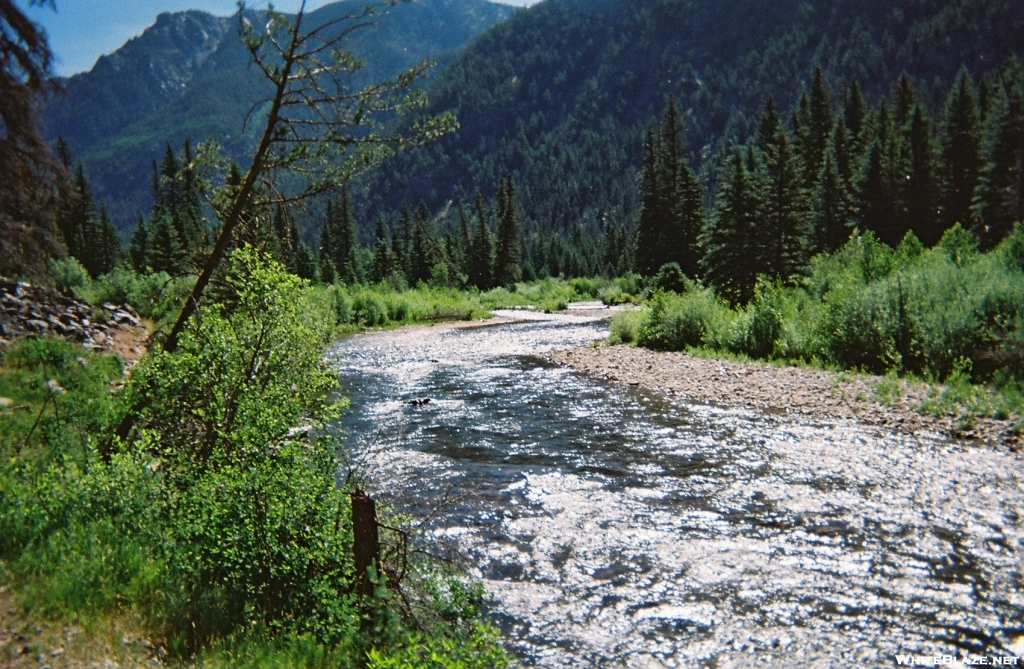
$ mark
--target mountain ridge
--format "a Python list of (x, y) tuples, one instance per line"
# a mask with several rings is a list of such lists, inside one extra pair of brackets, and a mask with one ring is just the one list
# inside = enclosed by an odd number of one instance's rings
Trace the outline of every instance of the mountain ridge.
[[(235, 35), (236, 17), (219, 17), (196, 10), (160, 14), (154, 24), (113, 53), (100, 58), (91, 70), (65, 79), (67, 95), (49, 101), (43, 111), (43, 125), (49, 139), (64, 138), (75, 157), (81, 159), (99, 197), (106, 200), (111, 217), (123, 232), (151, 205), (149, 162), (160, 157), (167, 141), (177, 149), (187, 137), (195, 143), (214, 136), (234, 158), (245, 161), (247, 138), (239, 136), (242, 120), (266, 83), (249, 65), (249, 55)], [(367, 64), (353, 79), (353, 87), (392, 76), (426, 58), (444, 64), (468, 41), (488, 27), (519, 10), (483, 0), (422, 0), (395, 6), (372, 18), (372, 24), (354, 33), (347, 46)], [(364, 6), (363, 0), (347, 0), (324, 6), (306, 15), (307, 25), (317, 25), (343, 15), (360, 15)]]
[(676, 96), (685, 115), (690, 158), (712, 191), (715, 160), (729, 144), (750, 137), (767, 97), (773, 94), (781, 110), (789, 110), (809, 84), (815, 65), (821, 65), (835, 97), (841, 95), (847, 82), (857, 77), (872, 102), (891, 91), (905, 70), (932, 111), (937, 110), (962, 63), (977, 77), (1024, 48), (1024, 3), (1007, 0), (838, 0), (718, 3), (711, 0), (548, 0), (521, 12), (478, 38), (431, 83), (429, 114), (452, 109), (459, 116), (461, 131), (430, 147), (404, 152), (394, 163), (361, 182), (354, 192), (361, 221), (373, 221), (379, 213), (393, 218), (398, 206), (423, 202), (435, 213), (456, 202), (469, 203), (477, 189), (490, 198), (499, 179), (510, 173), (516, 178), (528, 230), (566, 231), (576, 225), (597, 228), (606, 220), (628, 223), (634, 219), (639, 204), (637, 182), (643, 131), (659, 117), (669, 95)]

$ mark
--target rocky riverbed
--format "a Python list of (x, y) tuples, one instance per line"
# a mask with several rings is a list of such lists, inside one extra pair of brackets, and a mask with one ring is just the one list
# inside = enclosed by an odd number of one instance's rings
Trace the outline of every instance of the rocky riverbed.
[(703, 358), (676, 352), (657, 352), (635, 347), (602, 345), (552, 352), (546, 356), (549, 360), (595, 378), (649, 390), (683, 403), (745, 409), (822, 420), (846, 419), (864, 426), (939, 439), (950, 438), (1017, 450), (1022, 446), (1021, 435), (1015, 433), (1014, 421), (979, 418), (966, 425), (953, 416), (938, 417), (921, 413), (918, 408), (936, 392), (931, 385), (866, 375), (847, 374), (806, 368), (772, 366), (768, 364)]

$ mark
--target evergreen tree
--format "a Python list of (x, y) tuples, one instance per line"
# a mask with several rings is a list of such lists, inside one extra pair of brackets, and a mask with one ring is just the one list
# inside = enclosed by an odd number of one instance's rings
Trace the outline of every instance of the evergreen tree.
[(641, 181), (642, 199), (637, 227), (637, 235), (635, 255), (637, 270), (641, 275), (652, 276), (656, 274), (661, 265), (661, 251), (664, 247), (664, 218), (662, 214), (662, 195), (664, 191), (661, 181), (661, 173), (659, 165), (659, 147), (653, 128), (648, 128), (643, 147), (643, 168)]
[(470, 282), (482, 290), (489, 290), (492, 286), (493, 243), (487, 219), (487, 215), (481, 194), (477, 191), (475, 204), (477, 223), (472, 242), (472, 249), (468, 261)]
[(129, 258), (134, 269), (138, 272), (142, 273), (147, 271), (149, 252), (149, 241), (150, 231), (142, 216), (140, 214), (130, 240), (129, 249)]
[(329, 285), (336, 283), (338, 279), (336, 270), (333, 263), (329, 257), (321, 255), (317, 265), (318, 276), (321, 283)]
[(755, 235), (754, 226), (756, 201), (750, 176), (746, 168), (743, 152), (737, 150), (725, 166), (719, 188), (714, 216), (706, 224), (701, 237), (701, 242), (704, 249), (703, 263), (706, 280), (715, 288), (718, 294), (734, 304), (745, 304), (752, 298), (757, 277)]
[(938, 243), (943, 231), (940, 221), (940, 208), (941, 188), (938, 179), (938, 166), (932, 138), (931, 122), (921, 104), (916, 104), (909, 126), (908, 141), (911, 158), (911, 169), (905, 190), (905, 200), (907, 212), (907, 225), (924, 244), (930, 246)]
[[(280, 204), (275, 207), (271, 225), (272, 246), (271, 251), (275, 258), (286, 266), (290, 265), (295, 252), (295, 248), (298, 241), (292, 236), (293, 222), (287, 209)], [(327, 206), (329, 210), (332, 205), (329, 200)]]
[(122, 253), (121, 241), (107, 212), (105, 204), (101, 202), (96, 228), (96, 233), (94, 271), (96, 276), (109, 273), (120, 260)]
[(90, 233), (95, 212), (95, 208), (90, 185), (84, 174), (83, 165), (79, 163), (76, 169), (70, 196), (70, 203), (63, 207), (58, 218), (58, 227), (69, 254), (84, 263), (89, 250), (87, 245), (91, 239)]
[(206, 225), (202, 215), (202, 193), (199, 180), (196, 176), (194, 161), (190, 140), (186, 138), (184, 142), (182, 159), (180, 169), (180, 175), (175, 176), (181, 180), (179, 203), (181, 224), (187, 240), (187, 245), (190, 250), (195, 250), (201, 248), (205, 245)]
[(855, 153), (863, 152), (866, 128), (867, 114), (867, 104), (864, 98), (858, 81), (854, 79), (847, 93), (843, 119), (845, 127), (849, 132), (849, 136)]
[(918, 103), (917, 95), (909, 78), (908, 74), (904, 72), (897, 85), (894, 97), (893, 114), (893, 119), (897, 132), (901, 131), (911, 120), (914, 108)]
[(408, 281), (414, 285), (421, 282), (430, 282), (432, 269), (435, 262), (435, 256), (433, 252), (433, 240), (428, 227), (428, 213), (424, 205), (415, 213), (411, 243), (409, 249), (409, 268)]
[(336, 204), (333, 211), (335, 218), (333, 225), (334, 240), (331, 258), (337, 270), (339, 280), (350, 284), (359, 283), (362, 279), (362, 270), (359, 260), (359, 246), (350, 199), (347, 187), (341, 189), (340, 199)]
[(955, 85), (948, 98), (946, 106), (942, 153), (943, 170), (947, 184), (943, 199), (944, 227), (948, 228), (959, 222), (964, 227), (970, 230), (972, 220), (971, 207), (977, 187), (981, 166), (981, 133), (979, 109), (970, 75), (966, 68), (962, 68)]
[(884, 161), (884, 152), (881, 140), (876, 140), (871, 148), (861, 181), (859, 200), (860, 222), (865, 230), (874, 232), (882, 241), (892, 244), (894, 235), (889, 233), (895, 216), (888, 182), (885, 176)]
[(979, 220), (978, 232), (984, 249), (994, 247), (1011, 232), (1015, 222), (1024, 220), (1024, 68), (1014, 56), (1001, 73), (1001, 85), (995, 92), (996, 97), (986, 120), (983, 170), (975, 198), (974, 211)]
[(498, 221), (495, 250), (494, 283), (500, 286), (510, 286), (521, 280), (521, 255), (519, 222), (518, 218), (516, 189), (512, 177), (508, 176), (499, 185), (498, 191), (497, 212)]
[(148, 260), (148, 265), (156, 272), (166, 272), (173, 275), (179, 272), (182, 260), (182, 249), (175, 230), (169, 217), (162, 216), (151, 221), (151, 239)]
[(805, 187), (812, 189), (821, 173), (824, 157), (833, 128), (833, 113), (830, 94), (824, 79), (824, 75), (821, 67), (817, 67), (811, 87), (808, 126), (805, 135), (805, 142), (801, 152), (805, 168)]
[(453, 266), (453, 271), (459, 274), (468, 276), (469, 272), (468, 265), (468, 258), (471, 247), (471, 239), (468, 222), (463, 206), (460, 204), (458, 208), (458, 222), (455, 235), (449, 251), (449, 256)]
[(317, 281), (317, 263), (313, 252), (306, 243), (300, 241), (297, 246), (294, 258), (294, 273), (301, 278), (310, 281)]
[(841, 172), (839, 162), (836, 156), (835, 141), (826, 150), (823, 166), (814, 194), (812, 210), (815, 245), (815, 252), (833, 253), (849, 239), (853, 222), (851, 198), (846, 181)]
[(798, 157), (792, 150), (789, 138), (778, 116), (774, 102), (770, 97), (759, 123), (757, 171), (754, 176), (758, 203), (760, 248), (757, 259), (757, 273), (776, 278), (787, 278), (804, 270), (806, 266), (807, 221), (806, 200), (801, 183), (802, 166)]
[(371, 273), (371, 281), (377, 283), (387, 280), (391, 275), (394, 270), (393, 265), (393, 260), (389, 245), (384, 223), (383, 215), (379, 215), (377, 220), (374, 239), (374, 248), (373, 265)]

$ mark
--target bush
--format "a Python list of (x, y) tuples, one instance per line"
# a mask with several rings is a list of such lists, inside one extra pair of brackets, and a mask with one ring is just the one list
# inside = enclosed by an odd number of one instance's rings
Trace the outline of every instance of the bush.
[(650, 319), (650, 312), (644, 308), (621, 312), (612, 318), (610, 324), (610, 343), (632, 344), (639, 342), (642, 330)]
[(681, 294), (686, 292), (689, 282), (678, 263), (674, 262), (663, 265), (660, 269), (656, 276), (652, 278), (651, 285), (652, 290), (656, 290), (660, 289), (667, 292), (673, 292)]
[(91, 282), (88, 273), (78, 260), (70, 256), (63, 259), (49, 259), (47, 269), (47, 276), (53, 283), (55, 288), (60, 292), (71, 295), (88, 288)]
[(361, 291), (354, 298), (352, 304), (353, 321), (366, 327), (384, 326), (388, 321), (388, 307), (378, 295), (370, 291)]

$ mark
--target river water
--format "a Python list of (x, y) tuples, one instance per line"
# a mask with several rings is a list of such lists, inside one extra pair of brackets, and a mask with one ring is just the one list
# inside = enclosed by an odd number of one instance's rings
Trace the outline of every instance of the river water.
[(441, 498), (450, 501), (426, 524), (426, 539), (455, 553), (493, 596), (492, 617), (522, 665), (546, 667), (748, 666), (763, 663), (815, 666), (893, 666), (896, 654), (1024, 654), (1024, 483), (1019, 455), (865, 429), (849, 422), (811, 423), (796, 417), (676, 403), (638, 389), (601, 383), (543, 361), (543, 352), (593, 343), (607, 336), (607, 323), (587, 316), (515, 314), (525, 320), (465, 328), (419, 328), (361, 335), (340, 341), (331, 354), (353, 406), (342, 422), (349, 451), (369, 477), (371, 493), (412, 514), (427, 517)]

